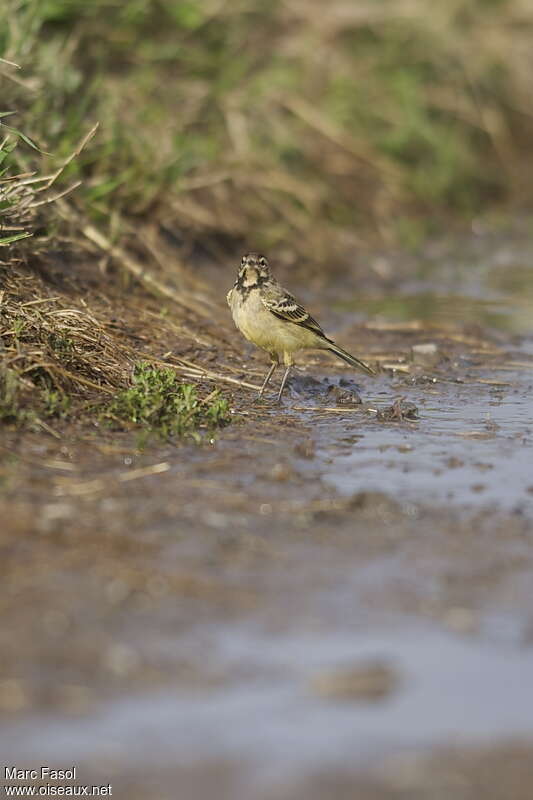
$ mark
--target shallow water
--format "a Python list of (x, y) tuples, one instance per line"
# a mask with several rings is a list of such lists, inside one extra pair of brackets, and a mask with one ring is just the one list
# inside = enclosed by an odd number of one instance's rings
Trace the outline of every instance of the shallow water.
[[(335, 430), (336, 422), (323, 427), (324, 442), (319, 452), (323, 462), (323, 479), (345, 495), (364, 490), (384, 491), (402, 500), (429, 503), (448, 504), (467, 509), (486, 507), (526, 514), (533, 518), (533, 420), (532, 413), (533, 369), (530, 376), (517, 373), (491, 373), (493, 379), (511, 382), (510, 386), (492, 388), (488, 387), (440, 384), (433, 398), (415, 388), (404, 390), (409, 400), (419, 405), (420, 419), (416, 422), (368, 427), (354, 423), (348, 436)], [(383, 395), (366, 398), (376, 408), (383, 406)], [(338, 427), (347, 428), (345, 419)]]
[(437, 326), (441, 325), (452, 326), (465, 323), (482, 325), (499, 331), (527, 336), (533, 334), (533, 265), (513, 263), (512, 258), (499, 264), (492, 263), (498, 256), (492, 254), (478, 263), (472, 263), (437, 266), (429, 276), (404, 282), (390, 294), (379, 296), (370, 296), (360, 293), (337, 302), (335, 306), (339, 311), (354, 312), (391, 322), (404, 322), (418, 320)]
[[(340, 302), (337, 307), (342, 310), (359, 311), (385, 323), (421, 321), (429, 326), (420, 338), (431, 341), (431, 330), (451, 330), (465, 324), (482, 326), (489, 331), (498, 331), (521, 336), (512, 343), (517, 358), (525, 357), (519, 368), (484, 365), (476, 375), (486, 385), (477, 384), (472, 373), (462, 384), (437, 381), (432, 398), (415, 387), (401, 387), (397, 393), (420, 405), (420, 420), (415, 424), (369, 428), (354, 423), (353, 434), (345, 437), (337, 430), (346, 426), (333, 421), (323, 428), (324, 442), (320, 452), (324, 465), (324, 480), (344, 494), (368, 489), (385, 491), (405, 500), (433, 502), (467, 508), (497, 508), (533, 516), (533, 362), (527, 360), (533, 353), (533, 268), (530, 254), (501, 241), (493, 250), (486, 250), (474, 257), (459, 257), (432, 266), (431, 272), (404, 284), (390, 296), (368, 297), (361, 295)], [(364, 400), (381, 408), (391, 386), (383, 386)]]
[[(9, 740), (2, 743), (4, 759), (83, 762), (89, 752), (94, 761), (112, 759), (126, 765), (144, 757), (148, 741), (152, 767), (172, 761), (177, 765), (222, 759), (239, 763), (258, 780), (268, 780), (320, 769), (365, 766), (387, 754), (439, 745), (486, 743), (498, 738), (522, 735), (533, 738), (533, 720), (526, 692), (533, 670), (533, 648), (487, 638), (476, 641), (428, 629), (412, 627), (355, 636), (341, 630), (315, 635), (306, 631), (271, 636), (252, 627), (220, 627), (200, 634), (212, 657), (230, 676), (233, 671), (247, 671), (251, 679), (208, 691), (190, 692), (163, 690), (135, 700), (117, 700), (87, 719), (80, 720), (52, 717), (11, 727)], [(322, 673), (375, 660), (387, 663), (397, 676), (397, 687), (379, 701), (321, 698), (312, 688), (312, 680)]]
[[(163, 780), (163, 771), (198, 768), (200, 776), (223, 762), (236, 777), (225, 798), (248, 800), (281, 786), (279, 797), (286, 799), (285, 783), (331, 771), (354, 773), (406, 752), (425, 753), (454, 744), (462, 748), (521, 739), (533, 746), (533, 540), (533, 268), (513, 262), (512, 249), (504, 245), (472, 263), (448, 262), (405, 283), (389, 297), (359, 297), (337, 303), (339, 328), (353, 320), (353, 311), (388, 330), (416, 319), (423, 323), (415, 340), (392, 339), (392, 350), (408, 359), (411, 343), (431, 341), (432, 331), (460, 331), (466, 323), (488, 330), (501, 354), (493, 362), (482, 353), (431, 373), (423, 384), (390, 370), (359, 385), (365, 406), (326, 412), (325, 387), (335, 379), (334, 367), (312, 367), (318, 381), (296, 379), (283, 407), (249, 407), (247, 428), (231, 427), (212, 451), (166, 450), (151, 460), (168, 464), (168, 471), (135, 486), (135, 494), (102, 494), (71, 501), (62, 483), (53, 505), (47, 492), (44, 508), (64, 515), (68, 543), (83, 514), (98, 514), (108, 530), (87, 563), (79, 537), (80, 560), (60, 562), (63, 550), (53, 550), (25, 580), (41, 600), (27, 609), (39, 655), (47, 665), (31, 672), (94, 698), (79, 713), (67, 714), (51, 702), (24, 705), (0, 731), (0, 748), (6, 761), (30, 767), (43, 763), (84, 765), (85, 771), (119, 781), (151, 770), (155, 787), (160, 778), (168, 794), (142, 788), (123, 797), (176, 797), (176, 782)], [(382, 422), (374, 413), (402, 395), (419, 408), (418, 421)], [(350, 498), (373, 492), (391, 502), (384, 516), (349, 505)], [(390, 677), (375, 694), (361, 689), (356, 675), (377, 668)], [(335, 676), (356, 671), (345, 692), (335, 690)], [(134, 686), (135, 663), (157, 675)], [(53, 531), (45, 527), (38, 544), (45, 549)], [(312, 443), (310, 456), (297, 450), (304, 437)], [(74, 482), (94, 483), (94, 469)], [(296, 797), (323, 797), (319, 789)], [(8, 642), (22, 635), (18, 622)], [(189, 795), (213, 798), (213, 790)], [(113, 655), (109, 674), (106, 646)], [(16, 612), (28, 594), (24, 587)], [(136, 529), (135, 513), (145, 521)]]

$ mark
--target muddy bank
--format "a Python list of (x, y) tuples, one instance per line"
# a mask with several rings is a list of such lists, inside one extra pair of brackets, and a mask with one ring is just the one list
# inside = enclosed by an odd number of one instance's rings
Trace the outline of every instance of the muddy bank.
[[(514, 295), (503, 292), (491, 300), (491, 318), (457, 319), (456, 311), (402, 320), (385, 307), (354, 317), (342, 303), (321, 315), (345, 347), (382, 365), (378, 379), (360, 379), (337, 364), (311, 356), (293, 380), (282, 406), (257, 402), (245, 388), (233, 391), (234, 423), (202, 445), (153, 443), (139, 453), (134, 434), (66, 425), (61, 436), (5, 432), (1, 497), (3, 565), (0, 701), (5, 723), (0, 741), (6, 760), (78, 764), (88, 783), (112, 782), (124, 797), (210, 797), (257, 798), (348, 796), (395, 799), (404, 797), (521, 798), (531, 779), (533, 724), (527, 701), (531, 693), (533, 617), (533, 502), (531, 404), (533, 329), (491, 324), (512, 312)], [(257, 382), (264, 364), (243, 347), (228, 323), (225, 329), (235, 378)], [(441, 299), (450, 288), (444, 279), (433, 291)], [(486, 295), (470, 300), (483, 308)]]

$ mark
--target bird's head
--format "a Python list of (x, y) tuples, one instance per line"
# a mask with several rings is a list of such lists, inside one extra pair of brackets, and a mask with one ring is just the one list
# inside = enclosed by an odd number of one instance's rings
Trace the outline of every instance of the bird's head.
[(270, 270), (267, 258), (263, 255), (255, 252), (251, 252), (244, 255), (242, 259), (237, 281), (240, 286), (245, 289), (250, 289), (263, 284), (270, 278)]

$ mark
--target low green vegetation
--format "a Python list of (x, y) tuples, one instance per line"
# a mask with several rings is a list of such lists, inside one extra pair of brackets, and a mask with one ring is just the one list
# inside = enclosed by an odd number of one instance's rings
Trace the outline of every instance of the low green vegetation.
[(71, 408), (71, 397), (63, 391), (51, 389), (43, 389), (42, 394), (43, 412), (47, 417), (56, 418), (62, 418), (67, 417)]
[(148, 431), (157, 433), (162, 438), (177, 436), (190, 436), (197, 440), (201, 440), (201, 431), (209, 432), (230, 422), (228, 402), (216, 390), (203, 399), (199, 398), (195, 385), (180, 382), (174, 371), (170, 369), (154, 367), (142, 362), (135, 366), (130, 387), (119, 392), (115, 398), (105, 406), (101, 416), (113, 424), (131, 423)]
[[(0, 54), (15, 66), (0, 61), (3, 112), (18, 112), (0, 120), (26, 137), (5, 128), (6, 140), (0, 147), (0, 167), (24, 173), (38, 164), (48, 174), (74, 151), (96, 121), (101, 126), (90, 144), (66, 166), (59, 183), (63, 189), (83, 181), (76, 194), (78, 208), (114, 241), (127, 227), (126, 220), (149, 213), (151, 219), (196, 238), (220, 233), (238, 240), (253, 231), (255, 244), (271, 248), (279, 243), (320, 260), (337, 243), (339, 229), (356, 233), (358, 237), (403, 238), (412, 217), (425, 223), (440, 215), (471, 216), (496, 205), (533, 200), (529, 170), (533, 126), (530, 110), (530, 44), (533, 31), (533, 6), (523, 0), (463, 0), (429, 6), (424, 0), (378, 0), (366, 4), (331, 0), (326, 12), (320, 0), (232, 0), (136, 0), (122, 3), (108, 0), (6, 0), (0, 27)], [(23, 224), (3, 233), (4, 244), (29, 232)], [(26, 221), (33, 230), (38, 209), (25, 207)], [(28, 139), (53, 156), (41, 156), (28, 145)], [(0, 211), (9, 214), (10, 197)]]
[[(146, 317), (147, 299), (140, 291), (135, 302), (131, 295), (119, 326), (115, 322), (116, 308), (105, 299), (93, 298), (90, 308), (85, 297), (78, 298), (51, 291), (45, 280), (21, 266), (14, 264), (0, 272), (0, 422), (11, 428), (45, 430), (59, 437), (67, 424), (93, 425), (103, 419), (118, 429), (138, 428), (144, 434), (156, 433), (163, 438), (188, 436), (198, 440), (230, 421), (228, 401), (216, 390), (206, 395), (191, 383), (182, 383), (174, 369), (158, 367), (149, 361), (150, 353), (139, 363), (137, 332), (141, 330), (147, 341), (161, 337), (164, 341), (173, 334), (173, 322), (157, 312)], [(124, 336), (122, 326), (132, 334), (131, 340)]]
[(14, 423), (19, 426), (25, 425), (30, 419), (28, 411), (24, 406), (21, 400), (22, 388), (20, 377), (15, 371), (2, 364), (0, 366), (0, 422)]
[(29, 391), (30, 381), (24, 382), (16, 371), (4, 368), (0, 373), (0, 421), (13, 425), (19, 428), (39, 428), (45, 419), (58, 419), (68, 417), (71, 405), (71, 398), (66, 393), (45, 388), (36, 388)]

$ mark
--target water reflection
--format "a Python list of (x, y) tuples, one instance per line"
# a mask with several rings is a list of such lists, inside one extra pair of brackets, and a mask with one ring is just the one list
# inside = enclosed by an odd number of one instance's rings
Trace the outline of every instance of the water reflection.
[[(484, 276), (483, 281), (477, 280), (464, 283), (455, 280), (448, 285), (440, 283), (438, 288), (429, 281), (420, 281), (392, 295), (378, 297), (360, 296), (339, 302), (335, 307), (340, 311), (355, 311), (390, 321), (403, 322), (419, 320), (441, 326), (475, 323), (510, 333), (526, 335), (533, 334), (533, 267), (517, 266), (494, 267)], [(457, 292), (457, 285), (461, 285), (461, 293)]]

